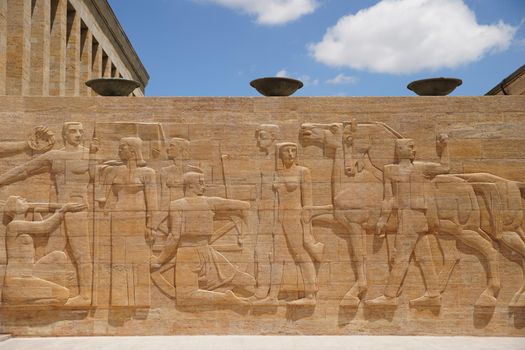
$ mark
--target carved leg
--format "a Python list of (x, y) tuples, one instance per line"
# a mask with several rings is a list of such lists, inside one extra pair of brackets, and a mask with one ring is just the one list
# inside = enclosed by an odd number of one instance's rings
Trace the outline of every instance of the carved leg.
[(494, 249), (491, 243), (485, 239), (476, 231), (463, 229), (458, 225), (450, 221), (446, 221), (442, 220), (440, 223), (440, 229), (450, 234), (454, 235), (455, 238), (481, 253), (488, 260), (488, 269), (487, 273), (488, 279), (488, 286), (475, 303), (476, 306), (491, 307), (495, 306), (497, 301), (496, 297), (500, 289), (500, 283), (498, 263), (498, 253), (496, 249)]
[(349, 248), (352, 261), (355, 265), (356, 269), (356, 282), (345, 295), (340, 303), (340, 306), (346, 307), (358, 305), (362, 296), (367, 290), (366, 262), (365, 239), (365, 232), (360, 224), (352, 223), (348, 220), (343, 211), (338, 210), (334, 212), (336, 220), (347, 229), (349, 236)]
[(428, 235), (422, 235), (416, 245), (414, 252), (416, 259), (418, 262), (422, 272), (423, 277), (426, 287), (426, 291), (424, 295), (416, 299), (410, 300), (410, 306), (441, 306), (441, 298), (438, 279), (435, 269), (428, 238)]
[[(519, 254), (521, 257), (521, 265), (524, 277), (525, 275), (525, 242), (521, 238), (520, 234), (517, 232), (506, 231), (502, 233), (500, 240), (503, 243), (512, 250)], [(521, 297), (525, 290), (525, 280), (520, 289), (516, 293), (511, 300), (509, 306), (517, 307), (521, 307), (525, 306), (525, 297)]]
[(83, 306), (87, 306), (91, 305), (93, 269), (93, 264), (90, 250), (90, 246), (88, 224), (88, 217), (87, 212), (81, 212), (77, 213), (67, 213), (64, 219), (64, 223), (68, 241), (72, 252), (72, 259), (76, 267), (79, 292), (79, 295), (67, 301), (67, 305)]

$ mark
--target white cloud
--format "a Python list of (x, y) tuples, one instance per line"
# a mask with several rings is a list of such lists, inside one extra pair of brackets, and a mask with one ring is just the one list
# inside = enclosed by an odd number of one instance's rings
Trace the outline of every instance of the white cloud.
[(475, 15), (461, 0), (384, 0), (375, 5), (351, 15), (340, 18), (336, 25), (328, 29), (321, 42), (309, 45), (310, 51), (316, 60), (327, 65), (337, 67), (350, 67), (356, 69), (385, 73), (412, 73), (427, 69), (450, 68), (481, 59), (486, 53), (497, 50), (505, 50), (510, 44), (517, 29), (502, 22), (490, 25), (481, 25), (477, 23)]
[(315, 78), (313, 78), (307, 75), (304, 75), (299, 77), (299, 80), (303, 82), (305, 86), (317, 86), (319, 83), (319, 79)]
[(202, 1), (211, 2), (225, 7), (243, 12), (257, 17), (257, 23), (264, 25), (278, 25), (293, 21), (303, 16), (314, 12), (319, 5), (317, 0), (199, 0)]
[(277, 77), (289, 77), (289, 73), (284, 69), (282, 69), (278, 71), (275, 75)]
[(339, 74), (335, 77), (326, 81), (326, 83), (335, 85), (352, 84), (356, 83), (359, 79), (353, 76), (348, 76), (342, 73), (340, 74)]

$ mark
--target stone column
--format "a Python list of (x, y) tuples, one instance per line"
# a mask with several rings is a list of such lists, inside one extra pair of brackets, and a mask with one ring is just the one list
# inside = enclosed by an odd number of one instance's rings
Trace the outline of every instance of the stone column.
[(67, 0), (51, 0), (51, 21), (50, 44), (50, 95), (55, 96), (65, 96), (66, 65), (66, 49), (67, 15)]
[(3, 0), (0, 3), (0, 95), (6, 95), (6, 61), (7, 35), (6, 37), (7, 31), (7, 23), (6, 19), (7, 15), (7, 2)]
[(26, 95), (29, 93), (30, 81), (30, 61), (31, 39), (31, 0), (7, 0), (7, 35), (6, 86), (6, 91), (8, 95)]
[(81, 72), (80, 77), (80, 95), (87, 96), (91, 96), (91, 89), (85, 85), (85, 81), (92, 79), (92, 69), (93, 51), (92, 53), (93, 45), (93, 37), (91, 32), (88, 28), (84, 27), (81, 30), (81, 64), (80, 68)]
[(104, 56), (103, 61), (103, 77), (107, 77), (108, 78), (112, 77), (112, 67), (113, 65), (111, 61), (108, 56)]
[[(91, 72), (92, 78), (99, 78), (103, 76), (103, 52), (102, 48), (99, 44), (95, 39), (93, 39), (92, 48), (92, 74)], [(94, 91), (90, 89), (91, 91), (91, 95), (97, 95)]]
[(73, 8), (68, 8), (67, 15), (67, 37), (66, 60), (66, 96), (79, 96), (80, 78), (80, 42), (81, 22), (79, 14)]
[(31, 74), (30, 95), (47, 96), (49, 93), (50, 55), (50, 23), (51, 9), (50, 0), (33, 0), (34, 4), (32, 13), (31, 34)]

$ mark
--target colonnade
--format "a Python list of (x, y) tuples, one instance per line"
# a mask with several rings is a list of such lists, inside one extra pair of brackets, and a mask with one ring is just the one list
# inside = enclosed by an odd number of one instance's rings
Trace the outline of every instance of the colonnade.
[[(90, 96), (96, 94), (83, 83), (91, 78), (106, 77), (116, 77), (133, 78), (129, 73), (130, 69), (123, 64), (121, 59), (112, 56), (107, 50), (115, 52), (109, 47), (103, 47), (101, 40), (108, 46), (109, 41), (103, 37), (97, 40), (91, 28), (81, 16), (82, 12), (77, 9), (82, 1), (76, 0), (0, 0), (0, 95), (65, 96)], [(143, 97), (143, 91), (138, 89), (132, 94)], [(103, 32), (98, 28), (98, 33)]]

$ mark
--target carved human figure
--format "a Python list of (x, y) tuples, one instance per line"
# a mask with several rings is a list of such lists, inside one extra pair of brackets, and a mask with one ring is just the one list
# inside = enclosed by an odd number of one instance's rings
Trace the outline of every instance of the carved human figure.
[(265, 298), (268, 294), (271, 282), (271, 256), (273, 252), (273, 241), (274, 207), (274, 200), (273, 181), (275, 177), (275, 145), (280, 133), (280, 129), (278, 125), (272, 124), (260, 124), (255, 132), (255, 137), (259, 150), (264, 154), (258, 159), (259, 169), (258, 191), (259, 195), (257, 202), (258, 220), (257, 241), (255, 246), (256, 276), (257, 283), (256, 298), (259, 299)]
[(257, 147), (263, 152), (267, 155), (271, 155), (273, 157), (274, 146), (277, 139), (279, 138), (280, 130), (279, 126), (274, 124), (262, 124), (255, 130), (255, 136), (257, 143)]
[[(88, 186), (94, 177), (96, 163), (92, 154), (98, 152), (98, 141), (94, 139), (89, 149), (82, 145), (84, 130), (82, 124), (78, 122), (67, 122), (63, 124), (62, 135), (65, 146), (59, 150), (52, 150), (12, 169), (0, 176), (0, 187), (24, 180), (34, 175), (49, 172), (55, 189), (58, 202), (63, 203), (73, 202), (88, 205)], [(86, 306), (91, 305), (93, 264), (90, 249), (90, 243), (88, 225), (88, 213), (86, 209), (82, 211), (66, 213), (62, 227), (71, 252), (71, 260), (76, 265), (79, 295), (69, 299), (66, 305)]]
[(250, 208), (250, 204), (244, 201), (204, 196), (205, 188), (204, 175), (200, 169), (192, 167), (192, 171), (186, 172), (183, 176), (184, 197), (171, 202), (169, 214), (170, 234), (163, 250), (158, 257), (152, 257), (152, 269), (156, 270), (171, 260), (175, 257), (176, 300), (178, 305), (218, 304), (227, 305), (248, 303), (234, 293), (235, 290), (246, 295), (254, 294), (255, 279), (247, 273), (240, 270), (225, 257), (214, 249), (210, 244), (213, 240), (213, 217), (217, 211), (243, 211)]
[(135, 137), (127, 137), (120, 140), (118, 155), (123, 164), (110, 166), (103, 169), (102, 177), (105, 190), (105, 197), (96, 199), (102, 206), (111, 210), (111, 294), (110, 305), (120, 307), (148, 308), (150, 304), (150, 282), (149, 265), (151, 253), (150, 248), (153, 237), (154, 218), (157, 208), (157, 189), (156, 172), (151, 168), (147, 167), (142, 154), (142, 139)]
[[(396, 215), (398, 223), (393, 264), (383, 296), (367, 301), (367, 304), (376, 305), (397, 305), (398, 301), (397, 297), (409, 264), (410, 257), (421, 237), (429, 232), (429, 223), (433, 228), (437, 223), (437, 214), (433, 199), (433, 192), (429, 179), (441, 173), (449, 173), (448, 151), (442, 150), (441, 163), (415, 162), (415, 145), (413, 139), (397, 139), (396, 144), (397, 163), (384, 166), (384, 196), (382, 212), (377, 224), (377, 234), (384, 234), (388, 219), (392, 214)], [(410, 302), (412, 306), (423, 305), (433, 305), (438, 306), (442, 303), (437, 275), (431, 257), (430, 248), (427, 242), (419, 242), (418, 251), (416, 256), (420, 264), (427, 289), (424, 295)], [(442, 135), (439, 140), (442, 149), (447, 147), (447, 135)]]
[(302, 209), (306, 206), (312, 206), (312, 188), (310, 172), (308, 168), (296, 164), (297, 156), (297, 144), (286, 142), (277, 144), (276, 151), (282, 166), (278, 167), (275, 180), (273, 186), (275, 194), (275, 201), (274, 208), (275, 212), (274, 251), (271, 269), (271, 287), (268, 297), (260, 301), (261, 304), (278, 304), (278, 297), (282, 282), (284, 265), (286, 261), (287, 251), (291, 254), (294, 263), (298, 265), (304, 282), (304, 296), (296, 300), (290, 301), (288, 305), (297, 305), (312, 306), (316, 304), (316, 294), (318, 289), (316, 272), (313, 260), (320, 261), (324, 247), (322, 243), (316, 241), (313, 235), (310, 223), (303, 222)]
[[(66, 262), (66, 254), (61, 251), (54, 251), (41, 258), (35, 264), (35, 250), (33, 237), (48, 235), (58, 228), (67, 213), (78, 212), (86, 209), (86, 205), (81, 203), (73, 203), (65, 204), (52, 215), (41, 221), (26, 221), (25, 216), (30, 209), (30, 205), (24, 198), (17, 196), (10, 196), (5, 203), (3, 222), (6, 228), (7, 267), (4, 282), (3, 297), (3, 302), (9, 304), (48, 304), (63, 305), (69, 297), (69, 289), (53, 281), (37, 277), (35, 271), (44, 266), (48, 268), (59, 267)], [(60, 271), (48, 271), (47, 275), (53, 276), (55, 280), (60, 279)]]
[(171, 202), (172, 201), (183, 197), (183, 190), (182, 177), (190, 158), (190, 143), (188, 140), (181, 138), (172, 138), (169, 143), (167, 150), (167, 158), (173, 162), (171, 166), (163, 167), (160, 171), (161, 193), (161, 203), (160, 208), (162, 216), (158, 221), (158, 226), (156, 230), (167, 233), (167, 227), (166, 223), (168, 216), (168, 209)]

